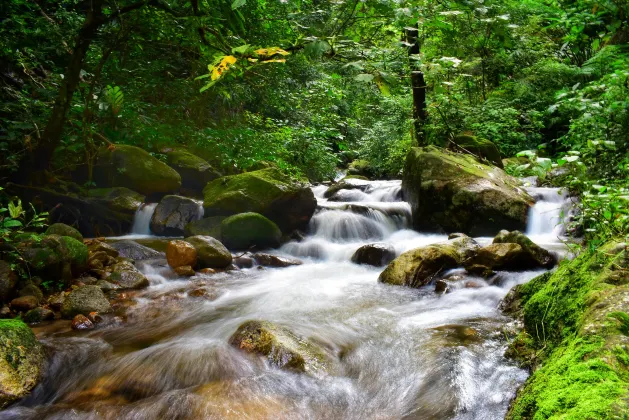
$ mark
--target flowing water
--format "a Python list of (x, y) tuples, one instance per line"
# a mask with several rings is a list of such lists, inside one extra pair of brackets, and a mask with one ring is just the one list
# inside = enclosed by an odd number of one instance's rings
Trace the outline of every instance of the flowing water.
[[(437, 295), (433, 286), (414, 289), (379, 284), (377, 278), (382, 269), (352, 264), (348, 259), (359, 246), (375, 242), (391, 243), (398, 254), (416, 247), (445, 240), (446, 236), (420, 234), (409, 229), (411, 207), (401, 200), (400, 181), (354, 181), (358, 189), (340, 193), (331, 200), (324, 199), (325, 186), (313, 187), (319, 203), (305, 240), (284, 245), (277, 253), (302, 258), (304, 265), (278, 269), (252, 269), (188, 279), (177, 278), (162, 260), (142, 263), (139, 267), (152, 281), (149, 289), (119, 296), (127, 310), (118, 318), (107, 318), (104, 326), (89, 333), (73, 333), (64, 322), (36, 330), (52, 354), (45, 379), (26, 400), (0, 414), (2, 419), (260, 419), (503, 419), (511, 399), (528, 374), (503, 357), (505, 347), (504, 328), (510, 321), (496, 308), (509, 289), (538, 275), (539, 271), (499, 274), (489, 282), (457, 270), (446, 274), (463, 278), (450, 294)], [(315, 342), (339, 357), (335, 372), (310, 376), (277, 369), (230, 347), (227, 340), (242, 322), (253, 319), (273, 321)], [(562, 206), (555, 191), (538, 191), (542, 198), (532, 211), (529, 232), (549, 242), (557, 232), (555, 219)]]

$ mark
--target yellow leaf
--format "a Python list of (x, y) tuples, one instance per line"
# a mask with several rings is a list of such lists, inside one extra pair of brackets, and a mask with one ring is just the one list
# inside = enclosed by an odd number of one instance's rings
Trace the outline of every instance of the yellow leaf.
[(248, 61), (254, 63), (258, 61), (258, 59), (250, 58), (248, 58)]
[(270, 60), (265, 60), (261, 62), (261, 64), (270, 63), (284, 63), (287, 61), (284, 59), (274, 59)]
[(274, 55), (279, 54), (283, 56), (290, 55), (290, 53), (278, 47), (271, 47), (267, 48), (264, 48), (253, 51), (258, 55), (263, 56), (269, 56), (269, 57)]
[(214, 81), (221, 77), (225, 71), (227, 71), (231, 65), (235, 64), (238, 60), (233, 56), (224, 56), (217, 65), (212, 68), (211, 73), (211, 80)]

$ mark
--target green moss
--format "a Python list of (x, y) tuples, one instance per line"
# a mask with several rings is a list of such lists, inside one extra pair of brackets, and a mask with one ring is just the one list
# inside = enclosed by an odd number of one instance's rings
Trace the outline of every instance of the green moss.
[(487, 161), (500, 168), (503, 168), (500, 152), (494, 143), (484, 138), (467, 135), (461, 135), (453, 138), (452, 142), (466, 153), (470, 153)]
[(76, 229), (72, 227), (62, 223), (56, 223), (49, 226), (45, 233), (47, 235), (54, 234), (62, 236), (66, 236), (71, 237), (81, 242), (83, 241), (83, 237), (80, 232)]
[(521, 299), (525, 329), (510, 345), (507, 355), (522, 359), (529, 365), (536, 369), (516, 398), (508, 414), (507, 419), (620, 419), (629, 409), (629, 337), (625, 334), (627, 317), (617, 309), (627, 307), (629, 288), (625, 285), (611, 285), (605, 282), (611, 270), (626, 269), (626, 259), (623, 252), (619, 254), (612, 251), (617, 248), (613, 242), (598, 250), (585, 252), (573, 261), (564, 261), (554, 273), (540, 276), (516, 289), (518, 299)]
[(126, 213), (135, 213), (145, 200), (145, 196), (129, 189), (124, 187), (116, 187), (114, 188), (104, 188), (92, 189), (88, 191), (88, 196), (101, 202), (111, 210)]
[(282, 233), (275, 223), (258, 213), (249, 212), (227, 217), (221, 224), (221, 237), (224, 244), (231, 249), (247, 249), (254, 247), (260, 249), (279, 246)]
[(358, 159), (351, 162), (348, 168), (348, 174), (353, 175), (370, 176), (372, 173), (372, 167), (369, 161), (362, 159)]
[(80, 242), (74, 238), (67, 236), (62, 236), (61, 239), (65, 244), (67, 249), (68, 254), (71, 260), (73, 265), (82, 266), (86, 264), (89, 256), (89, 252), (87, 246)]

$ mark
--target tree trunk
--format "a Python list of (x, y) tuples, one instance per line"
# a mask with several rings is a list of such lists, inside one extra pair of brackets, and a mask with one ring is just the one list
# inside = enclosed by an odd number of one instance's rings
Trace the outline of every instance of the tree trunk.
[(54, 151), (60, 142), (68, 111), (72, 102), (73, 95), (79, 83), (81, 70), (87, 53), (92, 41), (103, 22), (102, 7), (103, 0), (93, 0), (90, 8), (87, 12), (86, 18), (78, 34), (72, 54), (64, 75), (52, 112), (33, 158), (33, 169), (45, 170), (49, 168)]
[[(414, 130), (416, 139), (418, 146), (423, 146), (427, 143), (424, 131), (424, 126), (427, 117), (426, 110), (426, 85), (423, 72), (421, 70), (419, 61), (411, 58), (410, 60), (411, 78), (411, 84), (413, 99), (413, 108)], [(406, 41), (410, 46), (408, 52), (409, 57), (414, 56), (418, 57), (420, 53), (419, 29), (417, 25), (415, 28), (406, 28)]]

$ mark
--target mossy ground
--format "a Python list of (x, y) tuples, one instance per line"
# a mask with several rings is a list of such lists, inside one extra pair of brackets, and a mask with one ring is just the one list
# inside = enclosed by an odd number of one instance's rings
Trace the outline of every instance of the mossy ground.
[(515, 290), (521, 306), (525, 329), (511, 344), (508, 353), (533, 369), (533, 373), (519, 393), (508, 414), (507, 419), (627, 419), (629, 414), (629, 338), (626, 334), (623, 314), (629, 311), (629, 290), (626, 285), (615, 285), (607, 282), (611, 273), (628, 270), (627, 252), (615, 242), (594, 251), (587, 251), (572, 261), (564, 261), (553, 275), (545, 274)]

